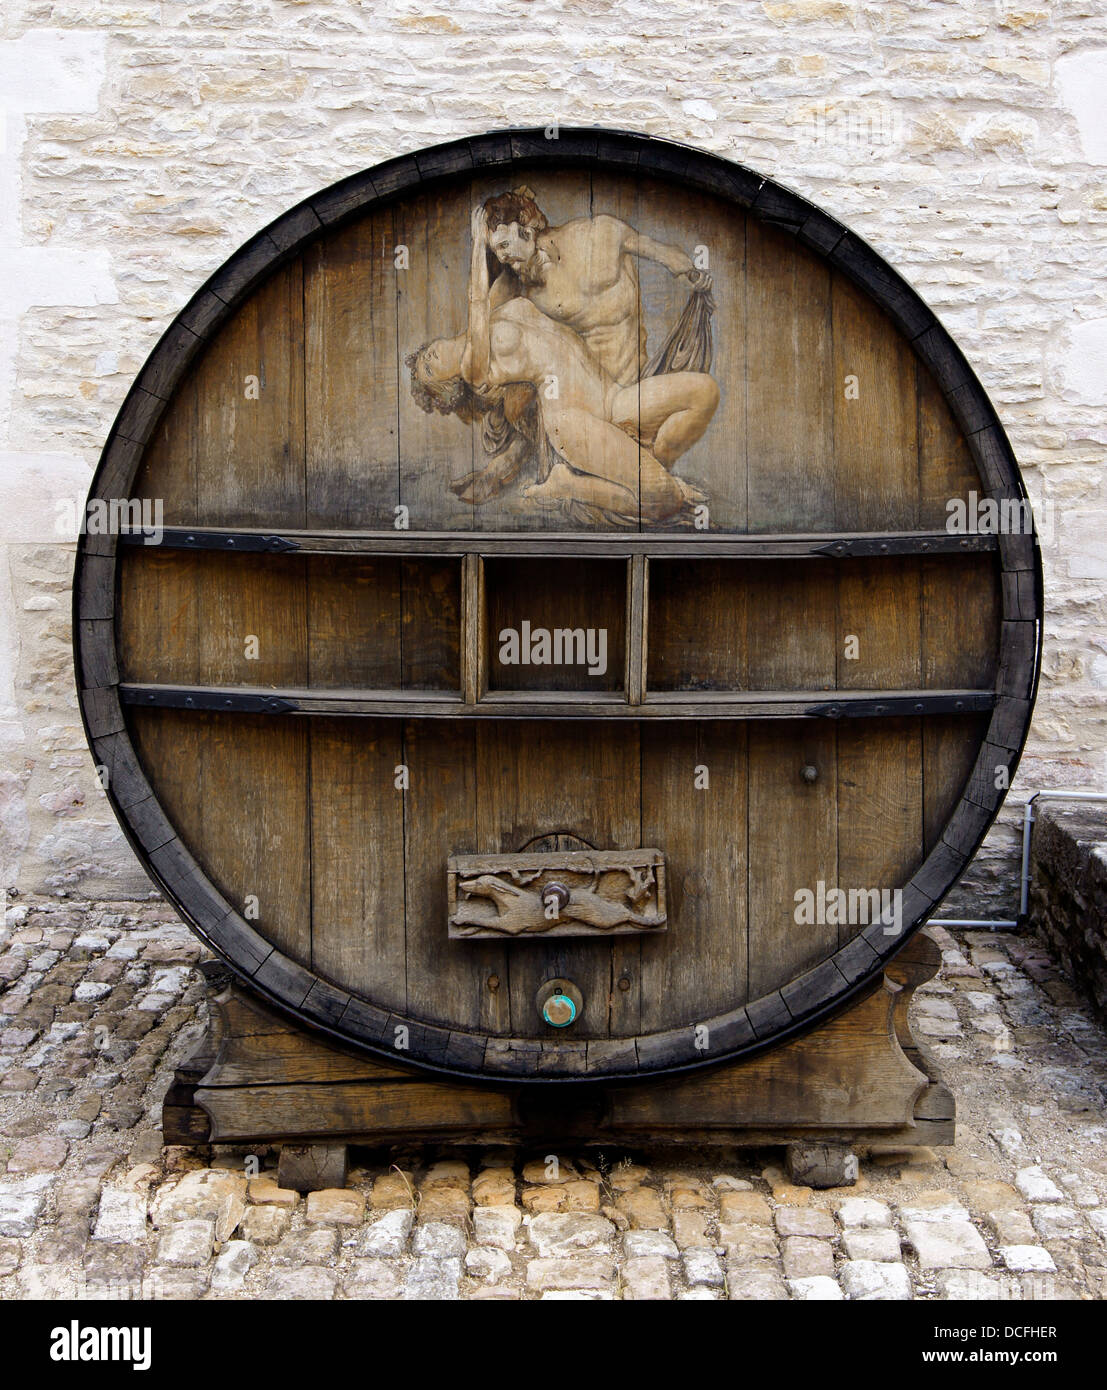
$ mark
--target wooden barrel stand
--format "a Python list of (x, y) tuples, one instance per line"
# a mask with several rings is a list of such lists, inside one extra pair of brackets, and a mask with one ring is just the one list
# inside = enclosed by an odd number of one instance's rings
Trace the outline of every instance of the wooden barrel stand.
[(163, 1132), (167, 1145), (283, 1143), (293, 1151), (282, 1162), (282, 1174), (314, 1164), (315, 1178), (289, 1177), (302, 1190), (332, 1185), (345, 1160), (324, 1157), (319, 1150), (427, 1141), (445, 1145), (560, 1144), (593, 1147), (663, 1145), (763, 1147), (786, 1145), (793, 1180), (811, 1186), (848, 1185), (857, 1177), (853, 1151), (870, 1145), (941, 1146), (954, 1143), (954, 1102), (926, 1051), (913, 1039), (906, 1015), (915, 989), (937, 973), (941, 955), (931, 935), (922, 931), (886, 968), (882, 978), (829, 1023), (757, 1058), (655, 1083), (585, 1085), (550, 1091), (494, 1086), (462, 1086), (411, 1068), (388, 1067), (332, 1045), (279, 1016), (219, 971), (211, 995), (209, 1032), (195, 1054), (179, 1069), (163, 1105)]

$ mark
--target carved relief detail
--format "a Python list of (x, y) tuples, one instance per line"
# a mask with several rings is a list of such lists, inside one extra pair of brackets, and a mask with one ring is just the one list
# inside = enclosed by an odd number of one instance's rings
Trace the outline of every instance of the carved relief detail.
[(449, 934), (451, 938), (522, 936), (601, 936), (666, 930), (664, 857), (655, 848), (630, 851), (585, 851), (451, 856), (448, 862)]

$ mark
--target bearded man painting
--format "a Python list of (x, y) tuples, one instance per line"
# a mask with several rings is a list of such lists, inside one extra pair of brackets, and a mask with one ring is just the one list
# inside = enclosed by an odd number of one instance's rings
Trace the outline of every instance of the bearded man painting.
[[(519, 189), (489, 201), (473, 211), (467, 333), (430, 342), (408, 357), (413, 395), (422, 408), (481, 423), (489, 464), (451, 485), (466, 501), (485, 501), (517, 478), (524, 462), (533, 462), (536, 478), (521, 494), (532, 504), (559, 509), (578, 521), (628, 525), (687, 521), (705, 495), (671, 472), (673, 464), (706, 432), (720, 395), (710, 374), (710, 280), (683, 251), (648, 238), (614, 217), (601, 215), (550, 228), (528, 189)], [(658, 261), (693, 287), (689, 305), (661, 353), (662, 366), (646, 363), (646, 335), (639, 316), (638, 256)]]

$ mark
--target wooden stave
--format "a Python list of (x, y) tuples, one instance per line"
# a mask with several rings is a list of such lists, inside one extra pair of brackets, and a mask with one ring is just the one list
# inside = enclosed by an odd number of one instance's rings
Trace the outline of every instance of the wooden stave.
[[(694, 1026), (627, 1039), (577, 1041), (514, 1039), (438, 1027), (380, 1009), (297, 964), (263, 939), (211, 886), (171, 827), (139, 763), (123, 717), (114, 638), (117, 536), (82, 534), (78, 540), (73, 603), (74, 648), (81, 716), (95, 760), (112, 768), (106, 794), (138, 859), (196, 933), (260, 994), (299, 1022), (396, 1063), (397, 1053), (383, 1041), (389, 1026), (408, 1028), (409, 1047), (400, 1060), (449, 1075), (494, 1081), (544, 1082), (674, 1074), (754, 1054), (816, 1025), (878, 982), (883, 967), (919, 928), (966, 868), (998, 813), (1005, 792), (993, 786), (997, 755), (1013, 776), (1027, 736), (1040, 670), (1042, 636), (1042, 572), (1036, 534), (998, 537), (1002, 608), (996, 705), (966, 786), (937, 843), (904, 887), (906, 928), (891, 941), (877, 923), (784, 987), (705, 1021), (708, 1045), (697, 1050)], [(915, 291), (855, 234), (793, 192), (738, 165), (678, 144), (617, 131), (565, 129), (552, 141), (536, 130), (513, 130), (460, 140), (385, 162), (310, 196), (258, 233), (216, 271), (175, 318), (138, 375), (111, 429), (88, 498), (128, 496), (147, 442), (195, 355), (270, 274), (327, 230), (437, 180), (535, 162), (649, 173), (713, 193), (800, 240), (851, 279), (890, 316), (932, 373), (967, 443), (987, 497), (1026, 500), (1027, 492), (999, 418), (963, 355)], [(592, 1056), (605, 1070), (589, 1069)]]

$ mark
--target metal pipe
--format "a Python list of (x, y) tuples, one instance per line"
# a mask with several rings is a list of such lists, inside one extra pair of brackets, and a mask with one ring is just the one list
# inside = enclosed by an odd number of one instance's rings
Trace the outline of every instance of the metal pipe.
[(1020, 926), (1025, 920), (1028, 910), (1030, 878), (1030, 854), (1035, 802), (1040, 798), (1080, 802), (1107, 803), (1107, 793), (1053, 789), (1038, 789), (1024, 805), (1020, 880), (1019, 918), (1015, 920), (1003, 919), (986, 920), (972, 919), (950, 919), (932, 918), (928, 920), (945, 927), (972, 928), (986, 928), (992, 930), (1012, 930)]
[(1031, 836), (1034, 817), (1034, 800), (1041, 793), (1037, 793), (1024, 804), (1020, 880), (1019, 917), (1024, 919), (1028, 911), (1028, 897), (1029, 891)]
[(942, 927), (973, 928), (996, 930), (1006, 930), (1018, 928), (1019, 924), (1018, 920), (996, 919), (953, 919), (931, 918), (927, 921)]

